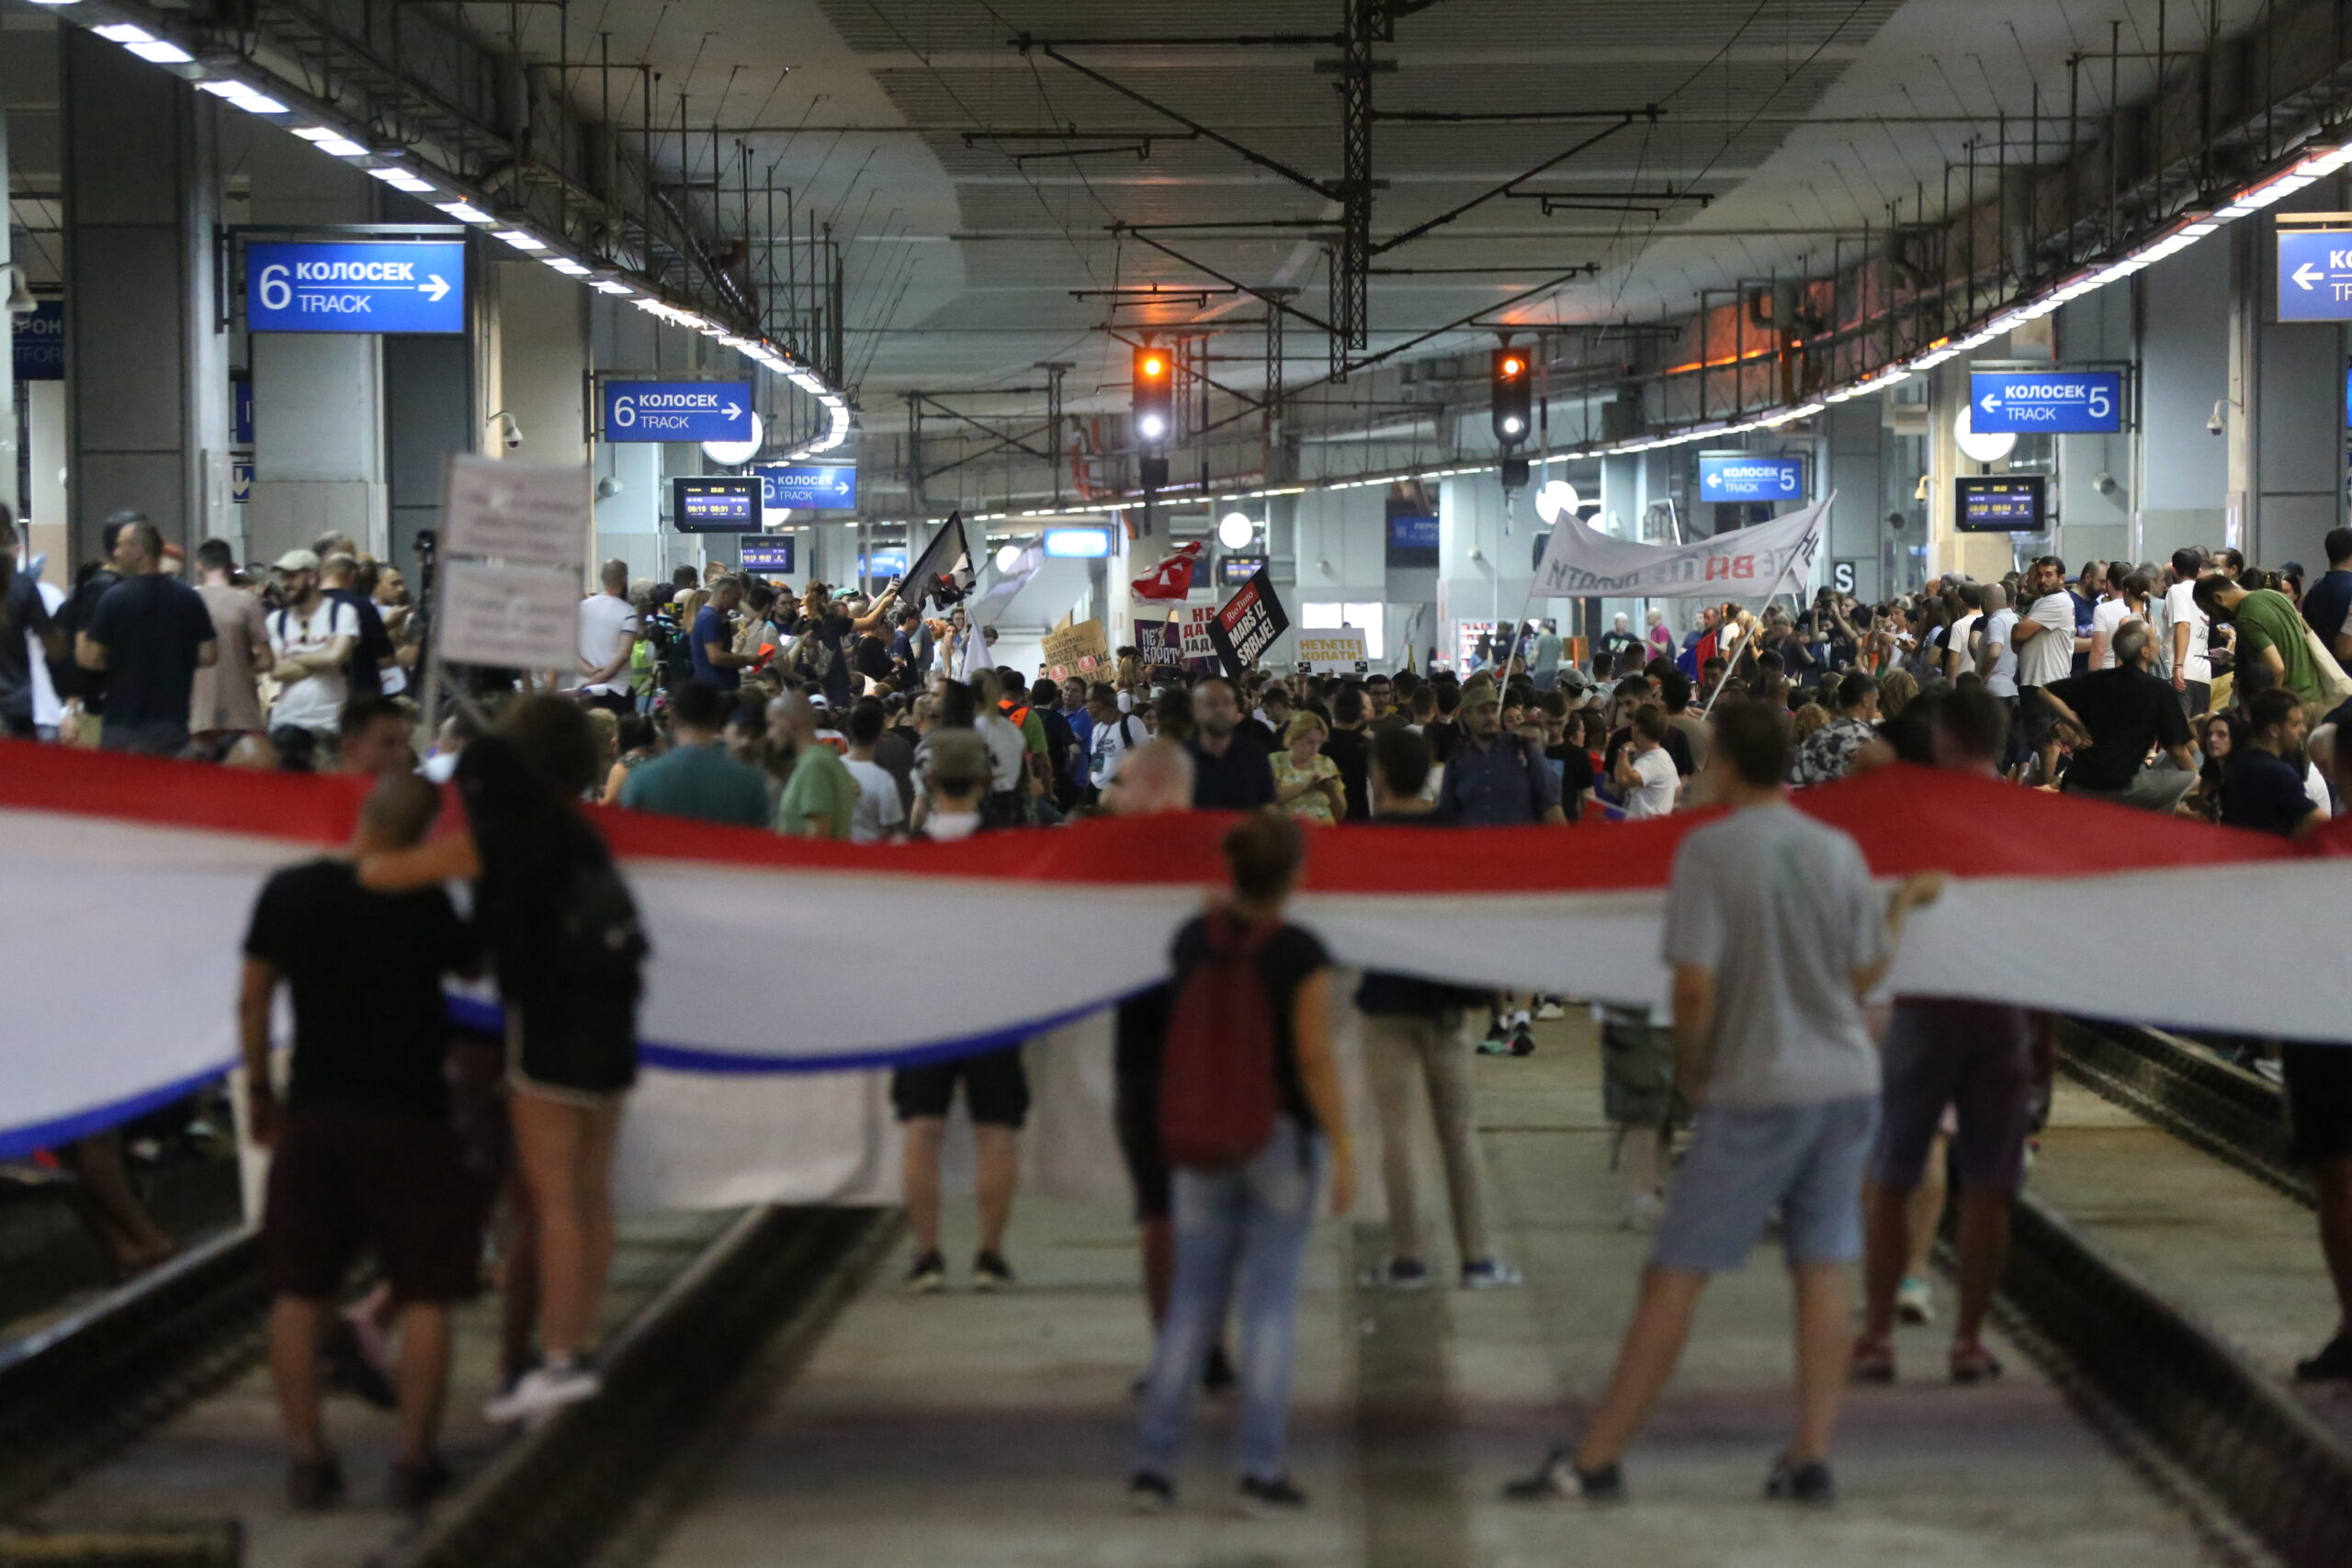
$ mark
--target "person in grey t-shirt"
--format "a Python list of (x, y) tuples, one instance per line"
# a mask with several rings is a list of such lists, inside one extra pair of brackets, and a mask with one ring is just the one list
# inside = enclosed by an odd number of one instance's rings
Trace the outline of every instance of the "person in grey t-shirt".
[(1848, 1373), (1850, 1266), (1860, 1256), (1860, 1184), (1878, 1115), (1879, 1064), (1860, 1003), (1889, 970), (1906, 914), (1938, 897), (1944, 879), (1935, 873), (1905, 881), (1883, 911), (1860, 850), (1849, 837), (1797, 811), (1781, 792), (1791, 749), (1779, 715), (1767, 705), (1746, 701), (1718, 706), (1709, 780), (1731, 814), (1686, 835), (1675, 858), (1662, 952), (1671, 967), (1679, 1084), (1700, 1113), (1694, 1142), (1677, 1178), (1610, 1386), (1578, 1444), (1555, 1448), (1536, 1472), (1505, 1489), (1516, 1500), (1622, 1497), (1621, 1457), (1676, 1367), (1698, 1299), (1712, 1274), (1739, 1268), (1777, 1209), (1797, 1294), (1799, 1423), (1767, 1482), (1768, 1496), (1818, 1504), (1835, 1497), (1826, 1459)]

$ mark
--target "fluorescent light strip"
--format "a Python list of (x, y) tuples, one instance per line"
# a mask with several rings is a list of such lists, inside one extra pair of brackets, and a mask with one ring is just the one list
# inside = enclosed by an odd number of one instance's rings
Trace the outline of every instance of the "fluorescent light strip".
[(526, 252), (537, 252), (547, 248), (545, 242), (527, 232), (520, 231), (508, 230), (497, 231), (493, 237), (516, 249)]
[(141, 60), (159, 64), (174, 64), (191, 63), (195, 58), (192, 54), (176, 45), (164, 40), (153, 40), (145, 42), (134, 42), (125, 46), (130, 52)]
[(498, 221), (494, 216), (475, 207), (465, 199), (436, 204), (436, 209), (468, 223), (481, 225), (492, 224)]

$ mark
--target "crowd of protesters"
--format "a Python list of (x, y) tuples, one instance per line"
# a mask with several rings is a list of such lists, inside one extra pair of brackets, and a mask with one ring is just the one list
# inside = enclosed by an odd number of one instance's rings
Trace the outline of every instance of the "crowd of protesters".
[[(1105, 814), (1199, 809), (1245, 813), (1226, 842), (1233, 886), (1173, 940), (1170, 981), (1119, 1006), (1114, 1062), (1117, 1136), (1132, 1179), (1155, 1357), (1145, 1374), (1132, 1500), (1164, 1507), (1194, 1390), (1239, 1385), (1237, 1466), (1249, 1506), (1295, 1507), (1283, 1436), (1300, 1262), (1320, 1198), (1344, 1210), (1354, 1189), (1352, 1142), (1332, 1062), (1330, 958), (1283, 910), (1306, 854), (1345, 852), (1348, 827), (1534, 827), (1726, 809), (1683, 839), (1668, 902), (1672, 1009), (1600, 1008), (1604, 1108), (1619, 1136), (1627, 1225), (1656, 1232), (1654, 1257), (1616, 1372), (1585, 1431), (1509, 1490), (1521, 1498), (1622, 1495), (1621, 1455), (1671, 1373), (1700, 1293), (1776, 1220), (1797, 1283), (1799, 1424), (1767, 1490), (1802, 1503), (1835, 1496), (1826, 1460), (1845, 1382), (1895, 1377), (1891, 1325), (1931, 1314), (1922, 1264), (1948, 1162), (1962, 1186), (1953, 1382), (1999, 1375), (1981, 1332), (2052, 1063), (2052, 1020), (2001, 1003), (1876, 1006), (1907, 912), (1935, 899), (1937, 877), (1876, 897), (1853, 841), (1788, 807), (1788, 794), (1897, 761), (2300, 838), (2341, 808), (2335, 742), (2352, 691), (2352, 529), (2330, 533), (2322, 577), (2184, 548), (2163, 566), (2039, 561), (1994, 583), (1958, 579), (1874, 606), (1826, 591), (1799, 608), (1709, 606), (1679, 639), (1654, 608), (1637, 635), (1623, 615), (1583, 657), (1548, 624), (1487, 639), (1469, 668), (1343, 678), (1148, 665), (1135, 647), (1078, 673), (1003, 668), (962, 609), (686, 568), (656, 585), (611, 562), (582, 608), (575, 670), (470, 684), (419, 757), (422, 613), (395, 575), (332, 536), (256, 571), (206, 542), (192, 588), (151, 524), (110, 522), (107, 559), (60, 596), (19, 572), (0, 595), (0, 716), (11, 735), (378, 778), (348, 852), (273, 878), (247, 936), (244, 1016), (249, 1125), (277, 1150), (266, 1235), (278, 1303), (272, 1350), (302, 1503), (329, 1503), (343, 1486), (318, 1421), (321, 1352), (405, 1413), (396, 1496), (420, 1502), (447, 1482), (434, 1442), (453, 1302), (471, 1292), (492, 1215), (510, 1299), (498, 1416), (531, 1420), (598, 1393), (589, 1340), (614, 1238), (607, 1171), (632, 1057), (642, 938), (588, 803), (829, 840), (944, 840)], [(1434, 1283), (1407, 1127), (1423, 1097), (1432, 1111), (1462, 1288), (1517, 1282), (1492, 1244), (1471, 1105), (1468, 1020), (1486, 1018), (1486, 1050), (1521, 1055), (1562, 1002), (1374, 972), (1357, 983), (1391, 1246), (1368, 1287), (1415, 1291)], [(1029, 1088), (1017, 1047), (895, 1073), (917, 1292), (944, 1291), (940, 1150), (959, 1093), (978, 1132), (977, 1290), (1014, 1285), (1006, 1250)], [(2352, 1077), (2325, 1049), (2289, 1047), (2283, 1069), (2352, 1319)], [(487, 969), (503, 1001), (509, 1073), (446, 1071), (443, 980)], [(390, 1292), (342, 1315), (334, 1298), (360, 1236), (381, 1255)], [(289, 989), (297, 1025), (284, 1106), (272, 1089), (268, 1010)], [(2340, 1331), (2301, 1374), (2352, 1378), (2352, 1340)], [(464, 830), (427, 836), (446, 781), (465, 802)], [(471, 884), (470, 922), (439, 890)]]

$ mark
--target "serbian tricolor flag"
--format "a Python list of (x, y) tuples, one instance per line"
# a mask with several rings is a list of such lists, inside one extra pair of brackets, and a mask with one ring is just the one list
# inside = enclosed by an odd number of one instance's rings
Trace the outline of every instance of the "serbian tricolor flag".
[(1204, 548), (1201, 542), (1193, 541), (1185, 544), (1142, 576), (1132, 581), (1135, 597), (1155, 601), (1181, 601), (1190, 593), (1193, 573)]
[[(841, 845), (592, 807), (640, 906), (652, 946), (639, 1026), (643, 1079), (628, 1117), (636, 1195), (667, 1202), (797, 1200), (888, 1186), (888, 1101), (875, 1068), (946, 1059), (1060, 1032), (1107, 1046), (1106, 1009), (1167, 976), (1169, 940), (1226, 876), (1217, 844), (1230, 818), (1189, 813), (991, 834), (952, 844)], [(2338, 945), (2352, 911), (2352, 818), (2301, 844), (1954, 774), (1896, 767), (1795, 795), (1796, 807), (1854, 835), (1876, 876), (1948, 871), (1949, 891), (1911, 920), (1888, 987), (1895, 995), (1997, 999), (2074, 1013), (2320, 1042), (2346, 1040), (2352, 976)], [(0, 1159), (103, 1129), (217, 1078), (232, 1064), (242, 938), (266, 876), (347, 842), (365, 781), (247, 772), (20, 742), (0, 745), (0, 945), (9, 975), (0, 1025)], [(1704, 813), (1635, 823), (1439, 831), (1369, 826), (1310, 831), (1306, 876), (1290, 918), (1316, 931), (1340, 963), (1463, 984), (1659, 1006), (1668, 987), (1659, 934), (1675, 851)], [(2118, 987), (2114, 976), (2141, 954), (2150, 915), (2194, 909), (2195, 942), (2157, 981)], [(876, 959), (909, 935), (980, 931), (1056, 955), (1054, 964), (1006, 966), (1003, 942), (926, 941), (914, 964)], [(495, 998), (469, 992), (454, 1005), (494, 1026)], [(2260, 986), (2208, 983), (2205, 976), (2262, 974)], [(1104, 1082), (1098, 1051), (1078, 1077)]]

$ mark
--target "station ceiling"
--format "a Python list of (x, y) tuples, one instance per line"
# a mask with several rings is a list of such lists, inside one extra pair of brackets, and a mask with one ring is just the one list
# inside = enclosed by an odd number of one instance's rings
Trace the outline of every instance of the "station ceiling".
[[(1069, 361), (1071, 402), (1124, 400), (1125, 354), (1103, 330), (1258, 319), (1260, 300), (1230, 292), (1150, 306), (1104, 297), (1141, 286), (1296, 288), (1295, 307), (1329, 320), (1327, 228), (1154, 231), (1182, 260), (1114, 224), (1333, 223), (1340, 207), (1151, 106), (1328, 185), (1342, 168), (1335, 47), (1204, 41), (1274, 34), (1337, 35), (1343, 0), (611, 0), (574, 2), (568, 47), (580, 59), (606, 33), (612, 56), (654, 65), (653, 124), (699, 128), (656, 142), (656, 155), (686, 182), (712, 180), (714, 123), (723, 188), (775, 181), (845, 243), (849, 365), (873, 428), (888, 425), (895, 394), (1035, 381), (1037, 362)], [(1476, 114), (1635, 111), (1634, 120), (1375, 121), (1373, 236), (1383, 241), (1511, 181), (1600, 131), (1592, 145), (1440, 228), (1378, 255), (1368, 300), (1371, 352), (1473, 313), (1516, 325), (1652, 320), (1688, 311), (1704, 289), (1827, 267), (1833, 246), (1961, 199), (1973, 142), (1981, 172), (1999, 160), (2064, 155), (2071, 95), (2080, 138), (2112, 93), (2128, 103), (2150, 93), (2160, 24), (2173, 50), (2250, 26), (2259, 0), (1439, 0), (1396, 20), (1372, 85), (1377, 111)], [(474, 26), (554, 59), (559, 18), (549, 7), (469, 6)], [(1321, 373), (1326, 343), (1295, 321), (1284, 344), (1294, 379)], [(1235, 385), (1259, 379), (1260, 332), (1238, 327), (1225, 344)], [(1430, 340), (1415, 352), (1456, 352), (1492, 336), (1475, 328)], [(643, 117), (635, 82), (616, 78), (622, 121)], [(2083, 65), (2069, 91), (2069, 59), (2118, 46), (2127, 58)], [(1583, 265), (1596, 271), (1515, 300)], [(594, 104), (598, 84), (583, 73), (572, 90)]]

